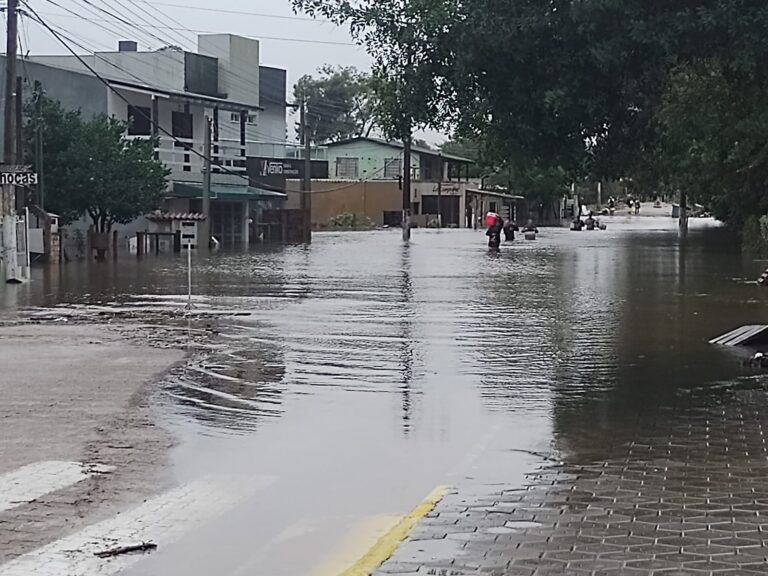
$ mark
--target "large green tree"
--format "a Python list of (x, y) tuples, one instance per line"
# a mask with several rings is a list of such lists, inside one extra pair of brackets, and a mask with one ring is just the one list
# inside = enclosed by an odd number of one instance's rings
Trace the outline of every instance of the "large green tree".
[(323, 16), (340, 25), (348, 26), (354, 38), (364, 45), (373, 60), (372, 67), (371, 86), (375, 94), (374, 111), (380, 128), (388, 137), (409, 141), (414, 131), (420, 127), (435, 126), (442, 124), (440, 78), (445, 77), (445, 67), (450, 63), (445, 52), (448, 44), (438, 40), (446, 32), (455, 10), (454, 3), (440, 0), (292, 0), (294, 7), (311, 15)]
[[(341, 67), (325, 66), (318, 71), (318, 76), (306, 75), (301, 77), (294, 86), (294, 98), (297, 102), (307, 101), (307, 123), (310, 130), (310, 138), (313, 142), (322, 143), (360, 136), (368, 136), (376, 124), (372, 108), (371, 95), (372, 90), (370, 76), (352, 67)], [(297, 126), (297, 135), (303, 140), (301, 127)]]
[(748, 216), (765, 212), (768, 151), (765, 140), (768, 45), (768, 3), (761, 0), (593, 0), (579, 3), (571, 0), (294, 0), (295, 6), (348, 24), (374, 57), (377, 75), (390, 81), (385, 86), (401, 86), (395, 97), (386, 99), (393, 118), (418, 118), (417, 122), (439, 124), (448, 119), (462, 138), (483, 142), (485, 162), (508, 171), (565, 174), (573, 181), (627, 177), (650, 188), (665, 188), (714, 205), (721, 217), (738, 225)]
[(131, 139), (126, 137), (127, 127), (125, 123), (104, 115), (88, 120), (84, 119), (79, 112), (67, 111), (57, 102), (43, 97), (39, 115), (31, 102), (26, 106), (30, 119), (25, 126), (25, 157), (30, 164), (36, 164), (35, 151), (35, 133), (39, 125), (43, 130), (44, 179), (46, 194), (46, 208), (61, 215), (66, 224), (84, 215), (89, 216), (97, 232), (109, 232), (114, 224), (130, 222), (139, 216), (159, 207), (164, 197), (168, 170), (153, 156), (156, 142), (153, 138)]

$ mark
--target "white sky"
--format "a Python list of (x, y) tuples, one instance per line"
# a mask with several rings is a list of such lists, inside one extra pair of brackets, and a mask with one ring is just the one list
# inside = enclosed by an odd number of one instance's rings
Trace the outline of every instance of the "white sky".
[[(139, 50), (155, 49), (167, 44), (174, 44), (194, 51), (197, 32), (216, 32), (237, 34), (257, 38), (261, 41), (261, 64), (287, 69), (288, 73), (288, 91), (290, 100), (293, 83), (304, 74), (313, 74), (324, 64), (355, 66), (362, 70), (368, 69), (370, 60), (363, 47), (354, 44), (347, 30), (327, 22), (313, 21), (303, 14), (294, 14), (288, 0), (129, 0), (27, 0), (43, 19), (89, 49), (102, 51), (117, 48), (117, 41), (123, 39), (139, 41)], [(41, 26), (27, 18), (22, 18), (20, 29), (23, 51), (38, 55), (66, 53), (66, 49)], [(445, 138), (437, 133), (417, 134), (431, 142), (442, 142)], [(100, 12), (99, 7), (110, 13)]]

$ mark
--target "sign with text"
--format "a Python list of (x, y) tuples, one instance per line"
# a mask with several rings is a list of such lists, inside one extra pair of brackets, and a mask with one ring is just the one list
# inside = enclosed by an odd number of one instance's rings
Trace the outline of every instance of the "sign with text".
[[(304, 177), (304, 161), (300, 159), (249, 157), (246, 164), (248, 176), (255, 187), (261, 184), (279, 190), (285, 189), (285, 179), (299, 179)], [(328, 178), (328, 162), (313, 160), (311, 164), (311, 177), (317, 179)]]
[(21, 171), (17, 172), (13, 171), (2, 171), (0, 174), (0, 185), (34, 186), (38, 184), (38, 174), (30, 172), (25, 172)]

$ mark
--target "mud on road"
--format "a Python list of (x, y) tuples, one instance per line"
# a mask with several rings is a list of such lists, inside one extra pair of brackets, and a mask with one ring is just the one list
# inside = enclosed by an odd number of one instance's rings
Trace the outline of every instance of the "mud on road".
[(171, 481), (166, 464), (168, 451), (173, 441), (169, 432), (156, 419), (149, 401), (151, 384), (185, 358), (182, 350), (156, 348), (126, 341), (118, 326), (88, 324), (74, 325), (23, 324), (0, 327), (0, 475), (0, 492), (7, 494), (6, 501), (0, 495), (0, 564), (142, 500), (168, 486)]

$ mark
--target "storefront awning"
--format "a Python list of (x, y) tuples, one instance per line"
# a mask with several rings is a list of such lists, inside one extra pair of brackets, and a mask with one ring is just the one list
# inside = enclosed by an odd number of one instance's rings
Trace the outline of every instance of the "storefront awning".
[[(287, 195), (282, 193), (245, 185), (211, 184), (211, 200), (263, 200), (267, 199), (272, 200), (277, 200), (284, 199)], [(171, 197), (197, 199), (202, 197), (203, 188), (202, 183), (184, 182), (174, 182)]]

